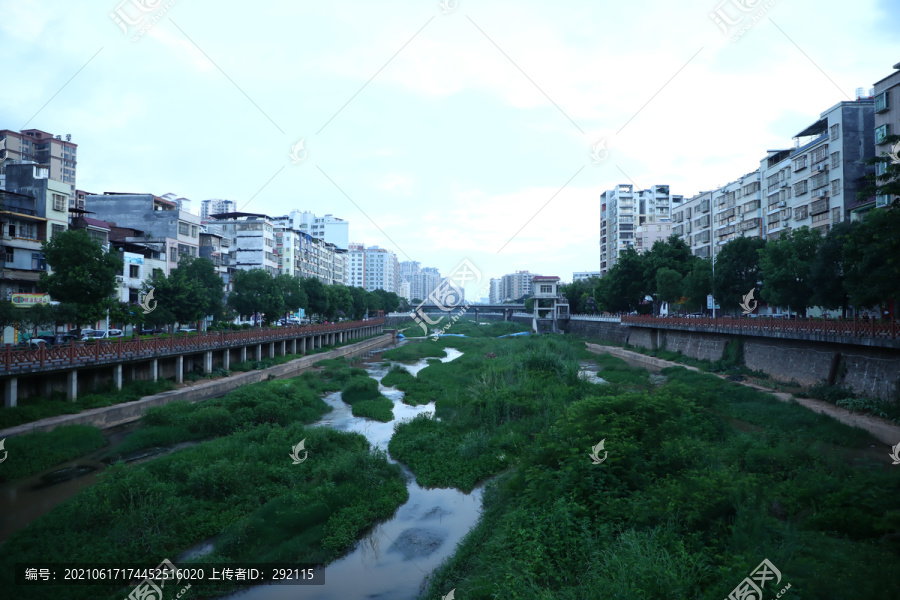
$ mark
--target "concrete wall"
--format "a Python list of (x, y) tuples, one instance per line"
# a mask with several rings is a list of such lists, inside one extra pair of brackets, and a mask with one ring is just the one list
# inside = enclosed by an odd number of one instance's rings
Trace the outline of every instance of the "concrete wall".
[(569, 320), (565, 328), (566, 332), (573, 335), (595, 339), (599, 341), (606, 341), (618, 344), (624, 344), (629, 341), (629, 334), (634, 330), (627, 326), (612, 322), (573, 320)]
[[(726, 335), (670, 330), (659, 330), (658, 346), (670, 351), (678, 351), (687, 356), (712, 361), (719, 360), (722, 356), (728, 341), (733, 338)], [(633, 345), (642, 345), (632, 341)], [(632, 332), (632, 337), (636, 336)]]

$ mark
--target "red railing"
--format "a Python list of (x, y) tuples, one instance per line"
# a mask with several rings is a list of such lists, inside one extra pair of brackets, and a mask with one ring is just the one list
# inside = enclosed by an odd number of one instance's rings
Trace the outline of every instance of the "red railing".
[(257, 343), (283, 341), (327, 333), (345, 331), (362, 327), (378, 327), (386, 322), (382, 318), (369, 320), (322, 325), (254, 329), (230, 332), (218, 332), (195, 334), (176, 334), (166, 339), (160, 339), (156, 336), (151, 340), (120, 338), (96, 340), (87, 343), (71, 341), (68, 345), (47, 347), (42, 344), (34, 348), (14, 349), (11, 344), (6, 345), (0, 373), (24, 372), (49, 368), (58, 368), (88, 364), (158, 357), (195, 351), (211, 350)]
[(754, 318), (738, 317), (699, 318), (636, 316), (621, 316), (621, 323), (626, 324), (680, 328), (698, 328), (726, 332), (754, 332), (789, 333), (864, 338), (897, 339), (900, 328), (896, 322), (869, 320), (846, 320), (798, 319), (775, 318), (762, 316)]

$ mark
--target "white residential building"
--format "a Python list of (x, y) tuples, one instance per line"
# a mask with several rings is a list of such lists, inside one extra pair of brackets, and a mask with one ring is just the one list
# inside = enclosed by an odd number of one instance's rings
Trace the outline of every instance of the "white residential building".
[(277, 275), (279, 271), (275, 250), (275, 239), (274, 224), (269, 216), (263, 214), (235, 212), (237, 213), (224, 213), (213, 216), (221, 227), (221, 234), (230, 239), (228, 264), (231, 269), (247, 270), (256, 269), (263, 269), (273, 275)]
[(200, 216), (203, 221), (206, 221), (210, 219), (212, 215), (216, 214), (236, 212), (237, 208), (236, 202), (232, 200), (216, 199), (207, 199), (201, 201)]
[(275, 223), (310, 235), (315, 238), (323, 240), (343, 250), (349, 249), (349, 222), (329, 214), (319, 218), (313, 212), (292, 210), (289, 214), (275, 218)]

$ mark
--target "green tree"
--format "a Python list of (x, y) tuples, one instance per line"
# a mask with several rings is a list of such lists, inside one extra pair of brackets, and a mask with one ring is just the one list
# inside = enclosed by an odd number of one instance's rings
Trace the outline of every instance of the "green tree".
[(251, 315), (255, 313), (262, 313), (264, 324), (270, 324), (280, 317), (285, 308), (283, 296), (273, 277), (263, 269), (251, 269), (234, 271), (233, 282), (233, 289), (228, 298), (228, 304), (242, 315)]
[(683, 294), (683, 276), (676, 270), (666, 267), (662, 267), (656, 271), (656, 294), (660, 301), (669, 303), (670, 305), (677, 304)]
[(77, 324), (92, 323), (104, 317), (111, 302), (111, 297), (116, 290), (116, 274), (122, 270), (123, 262), (119, 252), (107, 252), (83, 230), (68, 230), (55, 235), (42, 246), (44, 256), (52, 271), (48, 273), (41, 273), (39, 286), (55, 300), (73, 305), (76, 309)]
[(723, 245), (715, 259), (714, 272), (714, 295), (716, 300), (725, 310), (737, 310), (744, 297), (751, 289), (759, 287), (761, 278), (759, 251), (766, 246), (766, 242), (760, 238), (738, 237)]
[(843, 260), (845, 267), (845, 288), (851, 304), (857, 308), (870, 307), (887, 301), (900, 299), (900, 208), (881, 208), (870, 211), (847, 239), (844, 249)]
[(305, 309), (308, 307), (308, 298), (302, 286), (300, 278), (287, 274), (280, 274), (274, 278), (276, 287), (280, 291), (284, 304), (284, 311), (294, 313), (302, 308)]
[(50, 328), (54, 325), (56, 316), (54, 307), (49, 304), (38, 304), (25, 308), (16, 308), (16, 314), (19, 325), (19, 329), (23, 332), (27, 330), (30, 332), (29, 338), (37, 334), (39, 329)]
[(204, 297), (202, 311), (204, 317), (211, 316), (215, 319), (220, 319), (224, 311), (224, 282), (215, 269), (214, 263), (206, 258), (200, 257), (182, 256), (176, 270), (184, 273), (187, 278), (200, 284)]
[(699, 310), (706, 306), (705, 302), (707, 295), (711, 294), (713, 281), (712, 272), (712, 262), (708, 259), (700, 259), (695, 262), (689, 274), (684, 278), (683, 285), (683, 293), (687, 300), (688, 305), (694, 310)]
[[(196, 322), (207, 316), (207, 312), (209, 296), (200, 281), (192, 278), (191, 273), (186, 269), (174, 268), (168, 277), (161, 271), (156, 271), (144, 285), (144, 293), (148, 295), (152, 291), (156, 307), (149, 313), (142, 316), (143, 322), (153, 325), (169, 325), (174, 323), (189, 324)], [(152, 300), (149, 306), (154, 306)]]
[(139, 306), (123, 302), (116, 302), (110, 309), (109, 316), (111, 324), (123, 325), (137, 325), (145, 322), (144, 318), (144, 314), (142, 310)]
[(843, 222), (834, 225), (829, 231), (823, 240), (811, 264), (809, 281), (813, 291), (812, 304), (818, 306), (829, 309), (842, 309), (845, 313), (849, 303), (849, 295), (847, 291), (844, 262), (844, 248), (848, 240), (854, 233), (858, 223)]
[(379, 296), (381, 300), (381, 306), (380, 310), (383, 310), (387, 313), (396, 311), (399, 306), (399, 298), (396, 293), (387, 291), (382, 289), (376, 289), (373, 293)]
[[(699, 259), (693, 255), (687, 243), (673, 233), (667, 240), (656, 240), (650, 250), (642, 255), (642, 259), (644, 271), (642, 280), (644, 289), (643, 294), (652, 296), (654, 300), (653, 313), (658, 315), (660, 307), (661, 292), (658, 286), (659, 282), (657, 275), (661, 269), (668, 269), (677, 273), (683, 278), (692, 270), (694, 262)], [(671, 276), (666, 276), (665, 281), (671, 284)]]
[(644, 281), (645, 268), (642, 257), (633, 248), (629, 247), (619, 255), (618, 261), (600, 281), (597, 287), (595, 296), (603, 310), (614, 312), (627, 312), (637, 310), (644, 298), (646, 288)]
[(316, 315), (325, 315), (328, 309), (328, 296), (325, 287), (319, 279), (310, 277), (303, 279), (302, 286), (308, 299), (309, 311)]
[[(368, 296), (364, 288), (353, 286), (349, 288), (349, 290), (352, 297), (352, 314), (354, 319), (362, 319), (364, 316), (368, 307)], [(421, 301), (415, 303), (417, 306)]]
[(338, 317), (343, 317), (350, 316), (353, 311), (353, 298), (350, 291), (345, 286), (337, 284), (326, 287), (329, 300), (329, 305), (327, 313), (328, 318), (332, 320)]
[(810, 305), (814, 291), (810, 282), (811, 265), (822, 242), (821, 233), (805, 226), (794, 230), (787, 235), (783, 234), (779, 240), (767, 243), (759, 252), (762, 281), (761, 298), (770, 304), (789, 307), (803, 316)]

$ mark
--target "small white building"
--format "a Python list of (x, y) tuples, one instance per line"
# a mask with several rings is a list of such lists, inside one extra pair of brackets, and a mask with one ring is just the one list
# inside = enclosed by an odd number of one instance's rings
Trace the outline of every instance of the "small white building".
[(537, 275), (532, 278), (533, 318), (533, 328), (535, 332), (540, 332), (539, 321), (550, 322), (551, 331), (555, 333), (559, 331), (558, 321), (562, 319), (569, 319), (569, 307), (567, 298), (559, 291), (560, 278), (556, 276), (543, 276)]

